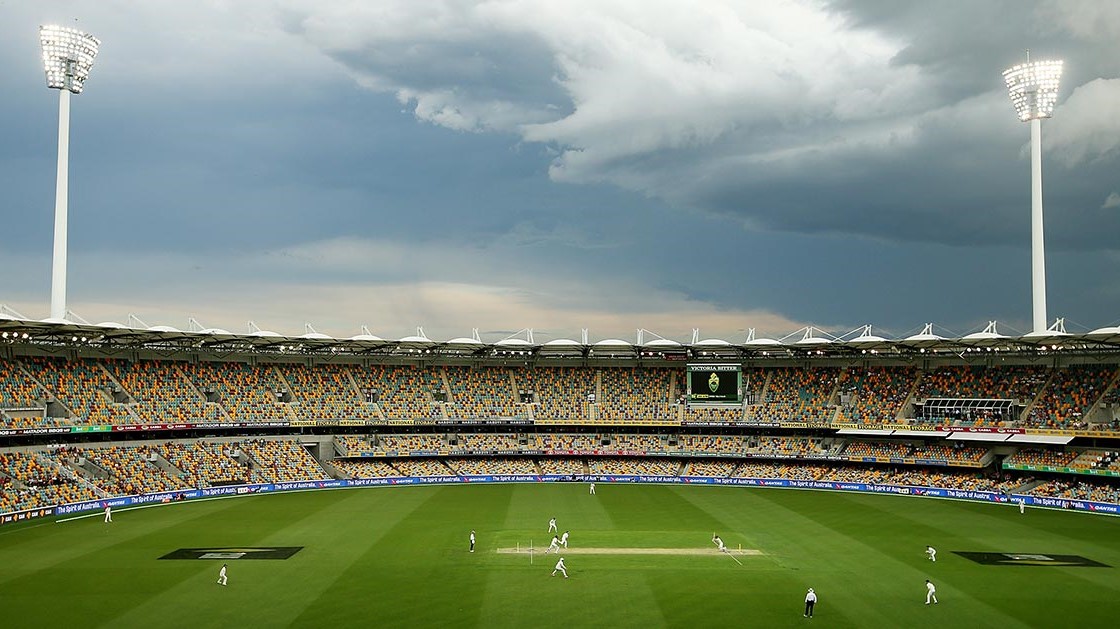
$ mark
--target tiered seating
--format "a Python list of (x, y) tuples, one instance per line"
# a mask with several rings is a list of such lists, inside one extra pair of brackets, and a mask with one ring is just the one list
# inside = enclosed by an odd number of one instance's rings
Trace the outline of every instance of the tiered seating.
[(890, 442), (866, 442), (856, 441), (847, 443), (843, 453), (848, 456), (865, 457), (877, 457), (900, 458), (910, 456), (912, 449), (909, 444)]
[(681, 435), (678, 441), (678, 450), (688, 452), (703, 452), (735, 455), (744, 453), (746, 449), (742, 436), (706, 435)]
[(165, 423), (194, 423), (223, 421), (224, 418), (217, 404), (207, 404), (196, 388), (182, 375), (175, 364), (156, 360), (132, 361), (111, 360), (101, 363), (133, 398), (132, 409), (142, 423), (152, 424)]
[(23, 363), (28, 372), (40, 382), (76, 415), (78, 424), (103, 425), (122, 425), (135, 423), (135, 419), (125, 405), (112, 402), (109, 392), (114, 390), (116, 386), (96, 362), (88, 360), (67, 361), (63, 359), (35, 357), (24, 359)]
[(534, 412), (535, 419), (556, 420), (586, 420), (588, 416), (587, 409), (588, 394), (596, 394), (595, 370), (577, 367), (569, 368), (537, 367), (516, 372), (518, 388), (535, 391), (538, 405)]
[(931, 372), (926, 373), (919, 384), (918, 398), (974, 398), (1028, 400), (1033, 399), (1046, 380), (1046, 372), (1042, 368), (1023, 366), (992, 368), (964, 366), (939, 367)]
[(210, 390), (220, 395), (222, 406), (233, 421), (250, 423), (257, 422), (286, 422), (292, 419), (285, 405), (278, 402), (276, 394), (287, 388), (277, 378), (275, 370), (269, 366), (255, 366), (237, 362), (202, 362), (181, 366), (199, 392), (205, 395)]
[(762, 404), (749, 406), (751, 414), (747, 420), (765, 422), (826, 422), (831, 420), (834, 410), (829, 401), (839, 375), (839, 369), (821, 367), (812, 369), (792, 368), (777, 368), (769, 370), (769, 382)]
[(729, 461), (703, 460), (694, 460), (688, 462), (681, 476), (699, 476), (719, 478), (731, 476), (736, 467), (736, 463)]
[(850, 396), (847, 405), (842, 404), (837, 421), (844, 423), (882, 424), (893, 424), (912, 388), (917, 375), (913, 368), (884, 368), (880, 367), (864, 368), (853, 367), (842, 371), (838, 388), (842, 396), (846, 394)]
[(466, 433), (458, 436), (458, 444), (452, 450), (481, 452), (521, 451), (522, 447), (519, 442), (518, 436), (513, 434), (478, 434)]
[(23, 374), (17, 362), (0, 359), (0, 409), (20, 409), (43, 408), (45, 395), (36, 384)]
[(920, 459), (946, 461), (950, 463), (979, 463), (988, 452), (987, 448), (979, 446), (970, 446), (957, 442), (950, 446), (945, 444), (925, 445), (919, 444), (914, 446), (909, 456)]
[(198, 441), (194, 442), (170, 442), (153, 446), (157, 452), (183, 473), (181, 478), (189, 487), (202, 488), (218, 484), (267, 482), (264, 476), (257, 473), (241, 462), (232, 458), (229, 454), (237, 448), (236, 444), (227, 444)]
[(1042, 450), (1037, 449), (1021, 449), (1007, 459), (1007, 463), (1015, 465), (1025, 465), (1043, 467), (1067, 467), (1079, 454), (1074, 451)]
[(378, 405), (387, 420), (437, 419), (444, 416), (439, 405), (433, 403), (432, 393), (441, 390), (442, 386), (429, 370), (411, 366), (399, 366), (373, 365), (367, 370), (356, 369), (352, 372), (361, 390), (375, 391), (379, 396)]
[(376, 459), (335, 459), (331, 464), (349, 478), (375, 478), (398, 477), (403, 475), (387, 461)]
[(94, 488), (80, 481), (70, 470), (63, 468), (48, 460), (38, 453), (13, 451), (0, 453), (0, 476), (9, 479), (0, 495), (0, 512), (8, 512), (97, 499), (101, 497)]
[(355, 389), (347, 368), (336, 365), (318, 365), (312, 368), (305, 365), (286, 364), (277, 367), (295, 402), (290, 408), (299, 418), (313, 420), (376, 420), (376, 411), (372, 403), (367, 404)]
[(741, 422), (745, 420), (744, 407), (737, 405), (730, 405), (726, 407), (708, 406), (698, 406), (690, 405), (686, 408), (685, 415), (685, 421), (694, 422), (728, 423), (735, 422)]
[(650, 475), (661, 476), (669, 476), (676, 475), (681, 468), (681, 461), (668, 459), (634, 458), (611, 458), (599, 458), (588, 460), (590, 474)]
[(801, 457), (820, 456), (821, 440), (816, 438), (792, 437), (759, 437), (757, 446), (751, 449), (752, 453), (763, 456)]
[(459, 474), (466, 475), (532, 475), (537, 474), (536, 467), (533, 461), (528, 458), (512, 457), (486, 457), (482, 458), (456, 458), (448, 460), (448, 465)]
[(1027, 493), (1032, 495), (1049, 497), (1115, 503), (1120, 503), (1120, 488), (1113, 485), (1097, 484), (1082, 480), (1053, 479), (1030, 489)]
[(336, 445), (344, 456), (360, 456), (360, 452), (371, 452), (376, 448), (369, 442), (368, 438), (349, 435), (337, 435), (335, 438)]
[(550, 451), (579, 451), (583, 452), (597, 450), (603, 447), (598, 436), (588, 435), (553, 434), (536, 434), (535, 439), (536, 449)]
[(1052, 370), (1053, 375), (1052, 379), (1028, 414), (1027, 425), (1054, 429), (1073, 428), (1085, 428), (1084, 416), (1102, 395), (1115, 373), (1115, 367), (1091, 365), (1075, 365), (1064, 368)]
[(609, 368), (601, 370), (601, 395), (597, 398), (598, 406), (598, 415), (600, 419), (621, 421), (636, 420), (650, 420), (673, 421), (677, 420), (677, 409), (670, 395), (673, 371), (663, 368)]
[(483, 367), (473, 368), (461, 366), (449, 366), (444, 370), (451, 393), (453, 404), (445, 409), (450, 417), (471, 419), (528, 417), (528, 409), (526, 405), (518, 403), (510, 372), (507, 368)]
[(423, 435), (384, 435), (379, 438), (379, 447), (388, 454), (395, 456), (406, 456), (410, 453), (425, 452), (436, 452), (448, 449), (444, 435), (421, 434)]
[(182, 478), (172, 475), (155, 463), (147, 459), (155, 450), (145, 446), (133, 447), (109, 446), (107, 447), (76, 449), (71, 456), (81, 456), (110, 474), (109, 478), (94, 480), (94, 483), (111, 496), (130, 495), (187, 489), (188, 485)]
[(774, 478), (800, 480), (815, 480), (829, 471), (829, 466), (813, 465), (799, 465), (775, 463), (742, 463), (733, 471), (732, 478)]
[(452, 476), (456, 474), (440, 460), (436, 459), (397, 459), (393, 461), (394, 466), (405, 476)]
[(286, 482), (325, 479), (330, 477), (307, 450), (296, 441), (287, 439), (278, 440), (251, 439), (241, 443), (242, 451), (255, 462), (254, 472), (268, 482)]
[(655, 453), (667, 451), (668, 448), (662, 438), (656, 435), (622, 434), (613, 436), (610, 447), (613, 450), (619, 450)]
[(585, 468), (582, 459), (572, 458), (545, 457), (537, 461), (542, 474), (555, 475), (580, 475), (585, 474)]

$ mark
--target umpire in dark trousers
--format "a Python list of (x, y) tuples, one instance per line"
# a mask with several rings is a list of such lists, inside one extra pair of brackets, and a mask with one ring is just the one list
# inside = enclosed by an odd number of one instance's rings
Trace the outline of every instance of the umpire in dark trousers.
[(815, 604), (817, 600), (817, 596), (813, 589), (814, 588), (809, 588), (805, 598), (805, 610), (803, 616), (808, 618), (812, 618)]

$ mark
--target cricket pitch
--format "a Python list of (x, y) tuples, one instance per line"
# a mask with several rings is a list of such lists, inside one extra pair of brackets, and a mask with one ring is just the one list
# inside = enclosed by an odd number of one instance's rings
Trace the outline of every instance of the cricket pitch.
[[(559, 554), (570, 555), (655, 555), (716, 556), (723, 554), (716, 549), (696, 548), (654, 548), (632, 547), (575, 547), (562, 549)], [(728, 549), (727, 552), (734, 556), (758, 556), (763, 555), (762, 551), (755, 549)], [(528, 554), (531, 550), (527, 547), (515, 548), (496, 548), (497, 554)], [(538, 555), (544, 554), (541, 549), (536, 549), (531, 552)]]

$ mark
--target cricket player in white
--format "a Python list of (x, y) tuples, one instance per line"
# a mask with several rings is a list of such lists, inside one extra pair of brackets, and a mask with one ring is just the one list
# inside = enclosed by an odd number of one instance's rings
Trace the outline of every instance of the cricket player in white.
[(713, 534), (712, 542), (716, 544), (718, 551), (723, 552), (728, 552), (722, 539), (717, 535)]
[(931, 546), (927, 546), (926, 553), (930, 561), (936, 562), (936, 553), (937, 553), (936, 549)]
[(224, 563), (219, 572), (218, 584), (225, 586), (227, 585), (227, 565)]
[(548, 532), (557, 532), (558, 530), (556, 522), (556, 518), (551, 518), (549, 522), (549, 525)]
[(568, 544), (569, 532), (565, 531), (562, 535), (560, 540), (560, 544), (562, 544), (565, 549), (568, 548)]
[(595, 483), (591, 482), (589, 487), (589, 491), (590, 495), (595, 495), (596, 493)]
[(548, 549), (546, 549), (545, 554), (554, 549), (555, 549), (558, 554), (560, 547), (560, 543), (559, 538), (554, 535)]
[(111, 512), (111, 506), (106, 505), (104, 512), (104, 523), (109, 523), (113, 522)]
[(927, 579), (926, 581), (927, 593), (926, 600), (925, 604), (930, 604), (931, 600), (934, 604), (938, 603), (936, 595), (936, 589), (933, 583)]
[(476, 539), (474, 530), (471, 530), (469, 538), (470, 542), (470, 547), (469, 552), (475, 552), (475, 547)]
[(568, 578), (566, 567), (564, 563), (564, 558), (560, 557), (553, 570), (550, 576), (555, 576), (558, 570), (563, 574), (564, 578)]
[(1024, 514), (1025, 512), (1025, 500), (1023, 499), (1019, 499), (1018, 504), (1020, 514)]
[(809, 588), (805, 598), (805, 610), (803, 616), (804, 617), (812, 618), (815, 604), (817, 601), (817, 596), (815, 593), (813, 588)]

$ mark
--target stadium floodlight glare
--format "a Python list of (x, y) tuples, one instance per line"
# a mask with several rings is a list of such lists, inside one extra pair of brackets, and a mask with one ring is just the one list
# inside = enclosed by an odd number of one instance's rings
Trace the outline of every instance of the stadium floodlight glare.
[(54, 241), (52, 268), (51, 319), (65, 319), (66, 309), (66, 269), (67, 247), (69, 113), (69, 98), (71, 93), (78, 94), (82, 92), (100, 45), (100, 40), (76, 29), (52, 25), (40, 26), (40, 41), (48, 88), (59, 89), (59, 122)]
[(1041, 119), (1051, 117), (1056, 103), (1063, 64), (1061, 60), (1030, 61), (1028, 53), (1028, 61), (1008, 69), (1003, 74), (1012, 101), (1020, 121), (1031, 124), (1032, 235), (1032, 306), (1033, 332), (1044, 333), (1047, 329), (1042, 189), (1041, 152)]

